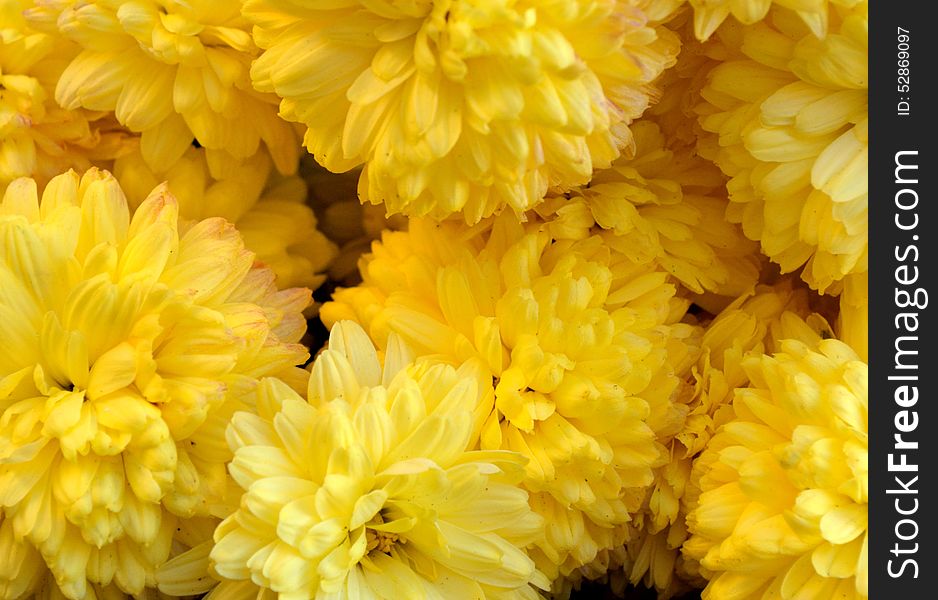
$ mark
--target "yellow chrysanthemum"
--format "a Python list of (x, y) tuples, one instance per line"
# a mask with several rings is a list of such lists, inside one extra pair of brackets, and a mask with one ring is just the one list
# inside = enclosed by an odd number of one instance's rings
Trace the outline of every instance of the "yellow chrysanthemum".
[(208, 598), (228, 599), (248, 579), (282, 599), (333, 596), (373, 600), (473, 598), (538, 599), (536, 588), (549, 585), (523, 550), (543, 531), (542, 520), (530, 511), (526, 493), (517, 484), (523, 474), (524, 458), (517, 453), (474, 450), (474, 409), (481, 400), (473, 378), (462, 377), (451, 365), (411, 364), (408, 351), (392, 340), (383, 369), (373, 343), (356, 323), (337, 323), (332, 330), (328, 347), (313, 364), (306, 400), (275, 379), (266, 379), (257, 391), (258, 414), (236, 414), (226, 436), (234, 454), (230, 473), (245, 491), (240, 508), (216, 529), (214, 547), (209, 543), (167, 564), (159, 574), (163, 590), (186, 594), (205, 590), (195, 578), (208, 548), (213, 572), (224, 581)]
[(675, 372), (684, 361), (694, 328), (677, 324), (688, 304), (676, 298), (667, 274), (633, 262), (610, 249), (597, 235), (575, 240), (551, 237), (548, 226), (536, 221), (523, 225), (510, 214), (473, 226), (412, 220), (408, 232), (388, 232), (361, 261), (362, 285), (338, 291), (321, 312), (326, 324), (349, 318), (363, 323), (381, 348), (392, 331), (402, 336), (419, 355), (430, 355), (457, 365), (471, 359), (482, 363), (491, 382), (492, 403), (481, 426), (482, 449), (512, 449), (529, 457), (525, 481), (534, 510), (546, 518), (547, 538), (534, 553), (543, 569), (566, 573), (592, 559), (600, 548), (616, 545), (615, 525), (623, 525), (640, 505), (645, 488), (652, 480), (652, 466), (665, 459), (654, 432), (678, 431), (684, 414), (675, 401), (681, 383)]
[(213, 175), (220, 178), (235, 168), (238, 162), (255, 154), (262, 140), (282, 173), (294, 173), (299, 153), (291, 126), (277, 117), (276, 98), (256, 92), (251, 86), (249, 68), (258, 51), (251, 38), (249, 25), (241, 15), (241, 0), (130, 0), (35, 0), (36, 7), (26, 12), (32, 25), (72, 40), (82, 49), (66, 66), (55, 88), (55, 100), (65, 108), (113, 112), (120, 123), (141, 135), (141, 152), (148, 165), (156, 171), (167, 171), (196, 139), (205, 150)]
[(740, 22), (749, 25), (764, 19), (773, 5), (794, 11), (817, 38), (824, 38), (828, 29), (830, 7), (853, 7), (865, 0), (688, 0), (694, 11), (694, 28), (696, 36), (703, 41), (709, 38), (730, 14)]
[[(686, 403), (687, 416), (679, 432), (659, 435), (659, 441), (668, 448), (669, 461), (655, 469), (655, 483), (647, 490), (641, 510), (634, 515), (620, 546), (600, 552), (595, 560), (569, 575), (570, 584), (577, 587), (582, 579), (600, 579), (619, 591), (627, 585), (642, 585), (656, 590), (660, 599), (666, 599), (705, 585), (698, 573), (700, 566), (681, 555), (680, 548), (688, 536), (685, 523), (687, 509), (685, 495), (689, 489), (692, 461), (701, 451), (716, 429), (731, 418), (730, 402), (733, 388), (746, 385), (748, 379), (741, 366), (744, 357), (760, 356), (777, 348), (778, 340), (783, 337), (811, 338), (819, 333), (828, 337), (833, 335), (826, 321), (819, 315), (811, 314), (811, 298), (806, 288), (793, 286), (791, 279), (784, 279), (773, 286), (759, 285), (753, 294), (746, 294), (732, 303), (707, 325), (701, 343), (702, 351), (692, 372), (696, 383), (693, 395), (678, 399)], [(798, 317), (807, 318), (807, 324)]]
[(123, 149), (123, 141), (128, 135), (102, 114), (83, 110), (64, 111), (52, 98), (57, 80), (70, 59), (78, 52), (77, 47), (65, 40), (31, 29), (22, 15), (23, 10), (33, 4), (27, 0), (0, 0), (0, 195), (10, 182), (19, 177), (32, 177), (42, 187), (53, 176), (73, 167), (82, 171), (91, 166), (92, 161), (103, 161), (118, 155)]
[(725, 26), (718, 33), (735, 56), (713, 68), (701, 96), (707, 101), (699, 106), (702, 127), (716, 136), (716, 143), (704, 141), (700, 146), (731, 178), (729, 220), (742, 223), (746, 236), (761, 242), (763, 251), (787, 273), (803, 267), (802, 278), (821, 293), (839, 293), (845, 276), (868, 270), (868, 198), (867, 5), (864, 1), (853, 9), (831, 12), (831, 33), (819, 41), (793, 13), (774, 10), (765, 21), (746, 28)]
[(0, 444), (0, 599), (18, 600), (40, 592), (76, 600), (139, 594), (154, 583), (154, 568), (168, 557), (174, 530), (188, 518), (218, 514), (229, 481), (224, 466), (230, 455), (222, 441), (226, 420), (260, 376), (280, 375), (299, 382), (307, 352), (297, 342), (306, 328), (301, 312), (311, 299), (308, 289), (276, 290), (270, 270), (252, 267), (253, 258), (232, 226), (218, 217), (179, 227), (176, 199), (158, 187), (131, 217), (123, 193), (112, 175), (93, 169), (81, 177), (72, 172), (52, 178), (39, 201), (34, 181), (20, 178), (8, 186), (0, 210)]
[(471, 224), (508, 206), (519, 214), (541, 201), (549, 186), (586, 184), (595, 168), (608, 166), (631, 141), (627, 125), (642, 113), (656, 93), (651, 82), (673, 61), (679, 45), (676, 37), (656, 24), (672, 13), (678, 1), (628, 0), (422, 0), (404, 3), (356, 1), (324, 4), (313, 0), (286, 3), (267, 0), (247, 0), (244, 13), (255, 23), (255, 38), (264, 51), (251, 70), (256, 88), (282, 96), (281, 115), (307, 125), (305, 144), (321, 164), (336, 173), (364, 164), (359, 187), (362, 201), (385, 204), (388, 212), (439, 218), (458, 212)]
[(535, 210), (551, 220), (551, 228), (562, 228), (565, 236), (586, 237), (598, 229), (604, 242), (636, 263), (654, 263), (658, 268), (671, 274), (690, 291), (701, 294), (707, 291), (735, 298), (751, 290), (758, 280), (760, 261), (757, 245), (746, 239), (738, 228), (724, 219), (727, 202), (725, 179), (717, 168), (696, 156), (691, 147), (669, 150), (659, 127), (650, 121), (640, 121), (632, 125), (636, 146), (635, 158), (619, 158), (610, 169), (597, 171), (588, 186), (574, 189), (563, 196), (550, 197)]
[(339, 246), (338, 254), (329, 267), (328, 274), (330, 280), (346, 285), (354, 285), (360, 282), (357, 266), (360, 256), (367, 251), (372, 241), (379, 239), (384, 229), (405, 230), (408, 222), (403, 215), (386, 216), (384, 206), (367, 204), (363, 205), (358, 201), (357, 184), (360, 171), (356, 170), (339, 174), (330, 172), (319, 166), (309, 154), (301, 160), (300, 172), (309, 187), (309, 201), (319, 218), (319, 229), (330, 240)]
[(709, 581), (703, 599), (740, 598), (828, 598), (867, 599), (868, 437), (868, 368), (845, 343), (816, 335), (810, 340), (785, 340), (776, 354), (748, 358), (743, 365), (750, 382), (747, 387), (737, 389), (733, 403), (734, 417), (719, 430), (695, 464), (692, 476), (700, 490), (687, 520), (692, 536), (684, 545), (684, 553), (700, 562)]
[(190, 148), (168, 171), (152, 171), (139, 151), (116, 160), (113, 171), (126, 192), (131, 206), (137, 206), (157, 184), (167, 180), (169, 190), (179, 201), (180, 217), (199, 220), (211, 217), (222, 217), (236, 225), (247, 246), (265, 266), (270, 267), (277, 276), (277, 285), (282, 288), (300, 286), (316, 289), (325, 279), (324, 272), (336, 255), (336, 247), (318, 229), (316, 216), (305, 203), (307, 192), (304, 182), (297, 176), (282, 176), (272, 171), (271, 161), (267, 153), (262, 151), (247, 159), (232, 173), (217, 179), (212, 177), (204, 149)]

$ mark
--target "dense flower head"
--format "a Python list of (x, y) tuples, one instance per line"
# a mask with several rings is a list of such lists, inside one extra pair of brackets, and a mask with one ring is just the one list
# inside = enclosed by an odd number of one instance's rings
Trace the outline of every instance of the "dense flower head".
[(865, 272), (868, 267), (868, 100), (867, 2), (861, 2), (851, 9), (831, 9), (831, 28), (826, 38), (818, 39), (793, 12), (772, 10), (766, 20), (748, 27), (724, 26), (718, 33), (732, 58), (713, 67), (702, 93), (704, 101), (698, 107), (702, 127), (716, 138), (715, 143), (702, 140), (700, 148), (731, 177), (728, 187), (732, 202), (726, 216), (733, 222), (740, 222), (747, 237), (761, 242), (763, 252), (786, 272), (802, 269), (802, 278), (821, 293), (839, 293), (846, 275)]
[(823, 38), (827, 34), (829, 23), (829, 12), (832, 7), (850, 8), (860, 4), (863, 0), (688, 0), (694, 11), (694, 28), (696, 36), (702, 40), (708, 39), (730, 14), (742, 24), (750, 25), (765, 18), (773, 6), (794, 11), (816, 37)]
[(732, 418), (731, 400), (734, 388), (747, 385), (748, 379), (741, 362), (747, 357), (760, 356), (778, 349), (779, 339), (791, 337), (810, 340), (819, 335), (834, 337), (824, 317), (811, 311), (817, 308), (805, 286), (789, 278), (784, 278), (773, 285), (759, 285), (752, 292), (739, 296), (706, 325), (700, 344), (702, 350), (691, 373), (694, 383), (693, 394), (678, 399), (685, 403), (687, 414), (679, 432), (660, 433), (657, 438), (667, 449), (670, 458), (667, 463), (656, 467), (654, 483), (647, 490), (641, 509), (634, 516), (620, 546), (600, 552), (592, 562), (571, 573), (570, 584), (578, 585), (582, 579), (600, 579), (618, 590), (628, 584), (645, 586), (657, 590), (659, 598), (666, 599), (705, 585), (695, 560), (681, 555), (680, 549), (688, 536), (685, 522), (693, 461), (705, 447), (718, 427)]
[(80, 52), (68, 62), (55, 87), (55, 99), (63, 108), (112, 112), (120, 123), (141, 136), (141, 154), (153, 170), (164, 171), (180, 158), (195, 139), (205, 149), (213, 174), (219, 177), (235, 168), (238, 162), (255, 154), (262, 140), (282, 173), (294, 172), (298, 156), (293, 129), (277, 117), (276, 99), (253, 90), (248, 72), (257, 50), (241, 12), (241, 0), (92, 0), (38, 0), (26, 14), (31, 24), (54, 35), (63, 36), (80, 46)]
[(701, 345), (702, 351), (694, 371), (695, 391), (684, 430), (676, 437), (686, 450), (685, 456), (694, 456), (704, 448), (713, 432), (723, 423), (718, 414), (729, 409), (734, 389), (745, 385), (748, 379), (742, 364), (747, 357), (769, 354), (777, 351), (781, 340), (789, 338), (810, 339), (815, 335), (829, 338), (834, 336), (827, 316), (832, 312), (801, 283), (789, 277), (782, 278), (771, 285), (759, 284), (752, 293), (741, 296), (725, 308), (706, 325)]
[(541, 563), (566, 572), (592, 559), (600, 548), (615, 544), (615, 526), (627, 523), (652, 479), (652, 466), (665, 459), (654, 433), (679, 430), (684, 412), (675, 399), (682, 391), (678, 373), (693, 355), (695, 328), (677, 323), (688, 305), (677, 297), (666, 273), (634, 262), (607, 247), (597, 235), (575, 240), (554, 237), (541, 221), (519, 224), (511, 213), (472, 227), (413, 219), (407, 232), (387, 232), (361, 262), (362, 285), (338, 291), (321, 312), (327, 325), (345, 317), (362, 322), (381, 348), (394, 331), (421, 354), (459, 364), (474, 359), (486, 368), (492, 400), (481, 427), (481, 447), (517, 450), (529, 458), (525, 482), (535, 510), (547, 519), (547, 538), (535, 554)]
[(198, 220), (213, 217), (222, 217), (235, 224), (248, 249), (256, 254), (256, 258), (277, 275), (277, 285), (282, 288), (300, 286), (316, 289), (326, 277), (322, 274), (336, 255), (336, 247), (319, 231), (315, 214), (306, 204), (307, 190), (304, 181), (296, 175), (284, 176), (274, 171), (269, 155), (262, 151), (247, 159), (235, 171), (218, 178), (212, 176), (204, 148), (190, 148), (167, 171), (155, 171), (149, 167), (139, 150), (115, 160), (114, 172), (126, 193), (131, 206), (136, 206), (146, 198), (150, 190), (161, 182), (166, 180), (170, 192), (177, 198), (181, 218)]
[(711, 292), (735, 298), (751, 290), (759, 276), (760, 259), (757, 245), (745, 238), (738, 227), (726, 221), (724, 215), (727, 206), (726, 179), (717, 168), (697, 156), (692, 147), (669, 148), (668, 141), (654, 122), (643, 120), (632, 125), (637, 150), (633, 158), (621, 157), (608, 169), (596, 171), (589, 184), (549, 198), (535, 209), (538, 214), (551, 218), (550, 227), (563, 230), (564, 235), (586, 237), (597, 231), (607, 245), (638, 263), (653, 263), (670, 274), (687, 289), (697, 294)]
[(304, 372), (294, 367), (309, 355), (297, 342), (307, 326), (301, 312), (311, 299), (308, 289), (275, 290), (271, 271), (257, 267), (233, 226), (218, 218), (180, 225), (176, 200), (161, 186), (131, 216), (120, 186), (110, 174), (93, 169), (80, 177), (72, 171), (52, 179), (39, 199), (35, 182), (24, 178), (11, 182), (0, 205), (0, 398), (0, 549), (0, 599), (19, 599), (34, 593), (62, 594), (72, 600), (97, 598), (99, 594), (141, 594), (155, 584), (154, 568), (168, 557), (174, 530), (187, 519), (215, 515), (229, 485), (224, 462), (231, 456), (222, 443), (226, 420), (261, 376), (280, 374), (296, 385)]
[(708, 582), (703, 598), (867, 598), (868, 438), (868, 368), (845, 343), (816, 336), (781, 341), (778, 353), (751, 357), (743, 363), (750, 384), (735, 390), (732, 419), (721, 427), (695, 465), (692, 478), (699, 489), (687, 521), (692, 537), (684, 544), (684, 553), (700, 562)]
[(256, 88), (281, 96), (281, 115), (308, 126), (304, 144), (323, 166), (337, 173), (364, 164), (359, 187), (362, 201), (385, 204), (388, 212), (441, 218), (458, 212), (470, 224), (508, 207), (519, 214), (537, 204), (550, 186), (586, 184), (594, 168), (608, 166), (631, 142), (627, 125), (641, 114), (657, 94), (652, 82), (674, 59), (679, 45), (675, 36), (657, 24), (672, 13), (678, 2), (639, 0), (421, 0), (405, 3), (357, 1), (341, 2), (248, 0), (244, 13), (255, 23), (255, 40), (264, 51), (251, 70)]
[[(258, 414), (238, 413), (231, 422), (226, 439), (235, 454), (229, 470), (244, 492), (239, 509), (218, 527), (209, 557), (214, 572), (223, 582), (210, 597), (226, 598), (246, 578), (284, 598), (341, 597), (392, 600), (400, 598), (539, 598), (534, 586), (544, 588), (549, 584), (523, 550), (544, 529), (540, 518), (530, 511), (526, 492), (517, 485), (523, 474), (524, 457), (514, 452), (475, 450), (474, 410), (481, 399), (474, 379), (445, 364), (414, 363), (407, 348), (393, 339), (382, 364), (372, 342), (357, 324), (342, 321), (333, 327), (328, 346), (314, 362), (305, 399), (276, 379), (266, 379), (257, 391)], [(184, 554), (161, 570), (162, 589), (189, 593), (197, 589), (180, 585), (191, 561)]]
[(0, 0), (0, 195), (10, 182), (19, 177), (32, 177), (42, 186), (54, 176), (70, 168), (85, 170), (94, 162), (105, 161), (121, 153), (129, 135), (103, 113), (83, 110), (66, 110), (57, 105), (53, 98), (56, 82), (70, 59), (79, 49), (64, 39), (31, 29), (21, 12), (33, 3), (26, 0)]

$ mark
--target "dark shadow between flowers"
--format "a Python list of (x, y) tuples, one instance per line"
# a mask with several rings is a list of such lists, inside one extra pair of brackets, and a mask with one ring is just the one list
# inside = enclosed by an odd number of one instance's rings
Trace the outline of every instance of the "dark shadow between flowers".
[[(657, 594), (655, 590), (641, 587), (628, 587), (621, 596), (614, 593), (606, 584), (595, 582), (584, 582), (581, 586), (579, 590), (575, 590), (571, 595), (571, 600), (657, 600)], [(700, 591), (697, 591), (672, 598), (672, 600), (701, 600)]]

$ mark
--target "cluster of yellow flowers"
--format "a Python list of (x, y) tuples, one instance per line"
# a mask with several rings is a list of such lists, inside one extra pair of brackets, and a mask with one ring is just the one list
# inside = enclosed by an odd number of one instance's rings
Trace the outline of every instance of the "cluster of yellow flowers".
[(867, 0), (0, 0), (0, 600), (422, 600), (569, 598), (590, 579), (620, 595), (642, 586), (663, 600), (697, 590), (708, 600), (867, 599), (867, 297), (868, 213)]

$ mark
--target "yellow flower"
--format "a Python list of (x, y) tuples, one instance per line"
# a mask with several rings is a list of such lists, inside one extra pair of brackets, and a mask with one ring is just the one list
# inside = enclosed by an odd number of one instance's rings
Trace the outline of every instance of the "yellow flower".
[[(232, 421), (227, 437), (234, 454), (230, 471), (245, 492), (239, 509), (218, 527), (209, 557), (214, 573), (224, 582), (208, 597), (226, 599), (248, 579), (280, 598), (348, 597), (391, 600), (402, 598), (540, 598), (534, 586), (546, 589), (548, 582), (523, 549), (543, 531), (542, 520), (531, 512), (525, 492), (517, 485), (523, 474), (523, 457), (513, 452), (473, 450), (474, 409), (480, 398), (474, 382), (446, 364), (412, 364), (407, 350), (393, 341), (382, 366), (377, 352), (362, 329), (354, 323), (337, 323), (332, 329), (328, 348), (317, 357), (308, 383), (308, 402), (276, 379), (266, 379), (257, 391), (258, 414), (238, 413)], [(207, 545), (166, 564), (160, 575), (162, 589), (186, 594), (205, 590), (194, 577), (201, 571)]]
[(120, 158), (115, 162), (114, 172), (126, 193), (131, 206), (137, 206), (161, 181), (167, 181), (169, 191), (178, 199), (181, 218), (199, 220), (211, 217), (222, 217), (235, 224), (246, 245), (264, 265), (272, 269), (277, 276), (277, 286), (283, 288), (301, 286), (315, 289), (325, 280), (324, 272), (336, 254), (336, 248), (317, 228), (317, 219), (305, 202), (307, 191), (304, 182), (297, 176), (282, 176), (272, 171), (272, 162), (267, 153), (262, 151), (247, 159), (233, 172), (217, 179), (211, 175), (205, 149), (190, 148), (167, 171), (155, 171), (150, 168), (139, 151)]
[(698, 576), (699, 564), (680, 555), (680, 547), (688, 537), (685, 521), (687, 511), (686, 494), (694, 495), (690, 478), (693, 459), (701, 452), (717, 428), (732, 418), (731, 400), (733, 388), (747, 385), (748, 379), (741, 365), (743, 358), (762, 355), (776, 350), (779, 338), (790, 337), (812, 339), (819, 334), (832, 337), (831, 329), (820, 315), (812, 314), (811, 296), (806, 288), (794, 286), (787, 277), (772, 286), (763, 285), (735, 300), (707, 325), (701, 343), (702, 351), (692, 372), (696, 384), (691, 396), (679, 399), (686, 404), (687, 416), (678, 432), (657, 437), (666, 446), (670, 461), (655, 469), (655, 481), (646, 493), (642, 509), (634, 515), (622, 546), (602, 553), (591, 563), (570, 575), (574, 584), (582, 578), (608, 580), (612, 585), (624, 586), (626, 582), (656, 589), (660, 598), (666, 599), (704, 585), (705, 581)]
[(364, 164), (359, 187), (362, 201), (385, 204), (388, 212), (440, 218), (459, 212), (470, 225), (507, 207), (519, 214), (541, 201), (549, 186), (586, 184), (595, 168), (608, 166), (631, 141), (627, 125), (643, 112), (657, 94), (652, 82), (673, 61), (679, 45), (675, 36), (657, 24), (672, 13), (678, 1), (626, 0), (427, 0), (403, 3), (361, 1), (289, 4), (267, 0), (249, 0), (244, 12), (255, 24), (255, 38), (264, 51), (251, 69), (256, 88), (282, 97), (281, 114), (308, 127), (304, 143), (322, 165), (337, 173)]
[(421, 356), (431, 356), (458, 365), (475, 360), (484, 368), (491, 402), (480, 423), (482, 448), (516, 450), (529, 458), (524, 485), (531, 493), (531, 505), (547, 522), (547, 538), (533, 553), (542, 569), (565, 573), (593, 559), (599, 549), (616, 544), (615, 526), (627, 523), (652, 479), (652, 467), (665, 458), (654, 432), (679, 431), (683, 410), (674, 401), (682, 385), (677, 374), (695, 328), (678, 324), (688, 303), (678, 299), (666, 273), (630, 261), (595, 236), (575, 240), (551, 237), (548, 225), (533, 220), (523, 226), (510, 213), (474, 226), (412, 219), (408, 232), (388, 232), (361, 261), (362, 285), (338, 291), (320, 313), (326, 324), (350, 318), (363, 324), (380, 347), (386, 347), (391, 333), (399, 334)]
[(55, 100), (65, 108), (113, 112), (120, 123), (141, 135), (141, 152), (148, 165), (156, 171), (166, 171), (180, 158), (195, 139), (204, 148), (214, 177), (222, 177), (236, 167), (238, 162), (255, 154), (263, 140), (280, 173), (294, 173), (299, 153), (291, 126), (277, 117), (276, 98), (253, 91), (249, 75), (250, 64), (259, 52), (252, 40), (247, 22), (241, 17), (241, 0), (136, 0), (119, 3), (107, 0), (37, 0), (26, 16), (34, 26), (74, 41), (82, 50), (68, 62), (55, 88)]
[(747, 357), (768, 354), (778, 351), (780, 340), (789, 338), (812, 339), (816, 335), (832, 338), (834, 334), (826, 318), (819, 311), (826, 308), (804, 285), (785, 276), (773, 285), (758, 285), (753, 293), (742, 296), (728, 306), (706, 326), (701, 346), (703, 350), (693, 372), (696, 383), (694, 397), (689, 406), (690, 410), (684, 430), (676, 436), (685, 449), (685, 456), (696, 456), (707, 444), (712, 434), (725, 420), (718, 415), (729, 409), (734, 389), (746, 385), (748, 378), (742, 364)]
[(708, 39), (730, 14), (744, 24), (752, 24), (764, 19), (772, 6), (794, 10), (816, 37), (822, 38), (826, 35), (829, 22), (829, 7), (854, 7), (863, 0), (689, 0), (694, 12), (694, 27), (697, 37), (702, 40)]
[(821, 293), (838, 293), (847, 274), (866, 272), (868, 257), (868, 206), (867, 3), (863, 2), (850, 11), (831, 12), (831, 32), (823, 39), (816, 38), (793, 12), (773, 11), (766, 20), (750, 27), (723, 27), (719, 33), (734, 57), (710, 70), (708, 84), (701, 93), (705, 102), (698, 107), (703, 128), (715, 136), (715, 142), (702, 141), (700, 148), (732, 178), (728, 185), (731, 202), (727, 215), (732, 222), (740, 222), (747, 237), (761, 242), (763, 251), (787, 273), (803, 267), (802, 278)]
[(122, 191), (113, 176), (93, 168), (80, 178), (73, 171), (51, 179), (39, 202), (35, 181), (23, 178), (10, 183), (0, 206), (0, 377), (0, 555), (23, 560), (0, 560), (0, 597), (8, 599), (57, 588), (70, 600), (100, 597), (93, 589), (140, 594), (155, 583), (154, 568), (168, 557), (174, 530), (189, 518), (228, 514), (222, 505), (228, 484), (224, 463), (231, 455), (221, 442), (227, 420), (259, 377), (278, 374), (298, 383), (307, 351), (296, 343), (306, 329), (301, 312), (311, 299), (308, 289), (275, 290), (271, 271), (251, 266), (254, 261), (232, 226), (218, 217), (179, 227), (176, 200), (158, 187), (131, 217)]
[(751, 383), (735, 390), (733, 418), (718, 431), (696, 462), (692, 476), (700, 490), (687, 520), (692, 536), (684, 545), (684, 553), (700, 562), (709, 581), (703, 598), (828, 598), (867, 599), (868, 431), (868, 368), (846, 344), (814, 334), (813, 339), (782, 340), (777, 354), (749, 357), (743, 365)]
[(632, 127), (637, 151), (633, 158), (619, 158), (610, 169), (597, 171), (588, 185), (548, 199), (535, 210), (540, 215), (551, 218), (551, 228), (561, 228), (567, 236), (586, 237), (597, 227), (604, 242), (636, 263), (655, 263), (659, 269), (670, 273), (689, 290), (697, 294), (707, 291), (735, 298), (751, 290), (758, 278), (760, 263), (757, 245), (746, 239), (738, 227), (724, 220), (727, 201), (725, 179), (717, 168), (698, 157), (690, 146), (671, 151), (657, 124), (649, 121), (638, 121)]
[(56, 83), (68, 60), (78, 52), (77, 48), (66, 40), (31, 29), (22, 16), (22, 11), (33, 3), (26, 0), (0, 0), (0, 195), (10, 182), (19, 177), (33, 177), (42, 188), (54, 175), (71, 168), (83, 171), (94, 163), (112, 158), (122, 151), (127, 134), (103, 114), (82, 110), (65, 111), (55, 103), (52, 97)]

